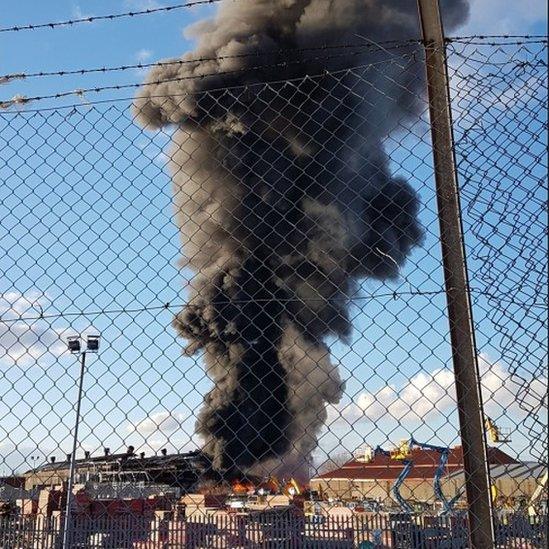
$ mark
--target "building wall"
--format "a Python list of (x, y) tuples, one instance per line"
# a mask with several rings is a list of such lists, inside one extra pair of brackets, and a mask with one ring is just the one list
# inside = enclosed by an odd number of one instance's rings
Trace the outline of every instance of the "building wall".
[[(514, 500), (526, 499), (528, 500), (531, 498), (539, 484), (540, 480), (533, 476), (529, 477), (526, 476), (517, 478), (507, 475), (492, 479), (492, 485), (496, 487), (497, 493), (497, 497), (505, 500), (510, 503)], [(463, 489), (465, 480), (462, 474), (458, 476), (453, 475), (451, 479), (442, 481), (442, 485), (444, 493), (456, 493), (457, 490)]]
[[(389, 504), (394, 501), (391, 492), (394, 480), (326, 479), (312, 479), (310, 483), (311, 489), (321, 493), (324, 499), (331, 498), (345, 500), (373, 499)], [(538, 485), (538, 479), (531, 477), (513, 478), (509, 476), (503, 476), (493, 480), (499, 498), (512, 499), (528, 499), (532, 496)], [(423, 480), (419, 479), (407, 479), (401, 486), (400, 492), (405, 500), (431, 504), (436, 502), (432, 479)], [(465, 479), (463, 474), (453, 475), (451, 479), (442, 480), (441, 485), (443, 492), (447, 499), (453, 499), (459, 492), (463, 492)]]
[[(394, 501), (391, 491), (394, 481), (390, 480), (328, 479), (312, 479), (310, 483), (312, 489), (322, 494), (324, 498), (330, 498), (346, 500), (361, 499), (374, 499), (389, 504)], [(424, 480), (411, 479), (404, 482), (400, 490), (401, 495), (407, 500), (433, 504), (436, 500), (434, 493), (432, 479)], [(446, 497), (450, 499), (456, 495), (457, 491), (463, 482), (457, 481), (442, 487)]]
[(60, 485), (67, 481), (68, 477), (68, 469), (61, 469), (57, 470), (37, 471), (32, 471), (25, 474), (25, 490), (31, 490), (36, 487), (42, 488), (43, 487), (48, 487)]

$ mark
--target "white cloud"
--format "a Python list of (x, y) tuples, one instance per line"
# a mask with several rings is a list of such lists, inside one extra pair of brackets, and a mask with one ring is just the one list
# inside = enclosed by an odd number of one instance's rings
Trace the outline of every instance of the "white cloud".
[(180, 429), (185, 418), (184, 414), (177, 412), (164, 411), (154, 413), (148, 417), (136, 423), (131, 423), (126, 426), (126, 430), (130, 433), (136, 432), (144, 436), (156, 433), (165, 435), (176, 431)]
[(138, 63), (144, 63), (148, 62), (151, 58), (153, 52), (152, 51), (148, 49), (142, 48), (135, 54), (135, 58)]
[(81, 8), (77, 3), (72, 9), (72, 17), (75, 19), (87, 19), (85, 18), (93, 17), (94, 15), (90, 13), (84, 13)]
[(0, 317), (4, 322), (0, 322), (0, 360), (12, 364), (25, 365), (35, 363), (46, 355), (58, 356), (66, 349), (62, 338), (62, 334), (51, 326), (46, 319), (37, 318), (42, 314), (44, 306), (47, 301), (47, 296), (34, 292), (23, 294), (16, 292), (8, 292), (0, 295)]
[(460, 34), (467, 33), (494, 34), (504, 34), (513, 33), (522, 34), (530, 32), (535, 24), (543, 24), (547, 19), (547, 0), (470, 0), (470, 18), (465, 27), (459, 31)]
[[(151, 59), (153, 54), (152, 50), (146, 49), (147, 48), (142, 48), (135, 53), (134, 58), (136, 63), (141, 64), (148, 64)], [(149, 69), (145, 67), (141, 68), (136, 68), (135, 71), (136, 75), (142, 78), (148, 73)]]
[[(329, 409), (329, 421), (345, 420), (351, 424), (361, 419), (374, 423), (386, 418), (392, 418), (398, 421), (422, 421), (427, 422), (441, 416), (446, 416), (456, 410), (456, 402), (453, 371), (447, 369), (439, 369), (429, 373), (423, 371), (415, 375), (402, 387), (387, 385), (374, 392), (363, 391), (351, 405)], [(487, 414), (496, 418), (510, 413), (519, 416), (525, 414), (524, 410), (534, 410), (540, 414), (540, 408), (547, 405), (546, 395), (547, 378), (530, 379), (527, 383), (519, 382), (502, 364), (489, 361), (487, 357), (480, 355), (479, 365), (485, 409)]]
[(163, 3), (156, 0), (125, 0), (126, 6), (131, 9), (140, 10), (155, 9), (163, 7)]
[(89, 335), (98, 333), (91, 325), (85, 326), (80, 324), (77, 330), (67, 325), (61, 326), (52, 324), (58, 319), (48, 318), (47, 314), (42, 318), (50, 302), (49, 298), (46, 294), (35, 291), (30, 291), (23, 294), (15, 291), (11, 291), (0, 294), (0, 363), (10, 365), (26, 366), (39, 365), (45, 361), (55, 359), (67, 350), (67, 337), (76, 333), (80, 334), (84, 340)]
[(46, 296), (35, 291), (28, 292), (27, 294), (23, 294), (14, 291), (10, 291), (2, 294), (0, 294), (0, 315), (3, 320), (11, 320), (16, 319), (24, 315), (36, 314), (42, 312), (42, 303)]

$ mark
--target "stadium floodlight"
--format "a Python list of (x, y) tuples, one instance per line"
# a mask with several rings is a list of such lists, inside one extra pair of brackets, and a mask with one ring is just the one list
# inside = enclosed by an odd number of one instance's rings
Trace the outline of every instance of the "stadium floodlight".
[(67, 340), (67, 342), (68, 348), (71, 353), (76, 354), (80, 353), (81, 349), (81, 345), (80, 336), (69, 336)]
[(98, 335), (88, 335), (87, 338), (87, 351), (92, 352), (98, 352), (99, 348), (99, 344), (100, 336)]

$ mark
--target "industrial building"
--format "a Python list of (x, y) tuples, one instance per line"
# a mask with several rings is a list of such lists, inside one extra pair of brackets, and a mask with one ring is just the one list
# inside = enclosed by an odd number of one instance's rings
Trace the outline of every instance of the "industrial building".
[[(547, 470), (547, 466), (534, 462), (516, 462), (506, 464), (492, 465), (490, 468), (490, 476), (492, 488), (492, 494), (496, 507), (507, 506), (514, 506), (521, 501), (523, 502), (530, 501), (535, 492), (544, 485), (543, 477)], [(464, 485), (464, 470), (459, 470), (448, 475), (443, 484), (445, 490), (451, 493), (455, 493), (460, 487)]]
[[(112, 453), (106, 447), (101, 455), (92, 456), (90, 452), (86, 452), (84, 458), (75, 460), (75, 484), (85, 484), (90, 488), (101, 492), (118, 490), (131, 487), (145, 491), (162, 487), (166, 490), (170, 488), (175, 492), (184, 492), (192, 489), (197, 480), (202, 477), (207, 468), (207, 463), (199, 451), (179, 454), (167, 454), (166, 450), (161, 450), (160, 454), (147, 457), (144, 453), (136, 454), (131, 446), (123, 453)], [(49, 462), (24, 473), (25, 489), (30, 491), (63, 485), (69, 479), (70, 465), (70, 455), (63, 461), (58, 461), (52, 456)], [(112, 493), (113, 498), (120, 495)]]
[[(310, 481), (310, 487), (321, 495), (323, 499), (344, 500), (375, 500), (387, 506), (394, 505), (392, 490), (395, 483), (402, 473), (405, 466), (402, 459), (398, 459), (388, 451), (363, 451), (341, 467), (317, 476)], [(414, 448), (406, 458), (413, 463), (400, 488), (401, 496), (409, 501), (431, 505), (435, 503), (436, 499), (433, 489), (433, 480), (440, 464), (441, 454), (435, 450)], [(446, 497), (450, 499), (458, 495), (464, 487), (463, 468), (463, 450), (460, 445), (448, 450), (448, 456), (441, 482)], [(491, 447), (488, 451), (488, 460), (492, 470), (498, 474), (497, 483), (509, 487), (512, 483), (507, 478), (513, 470), (525, 470), (522, 464), (498, 448)], [(526, 491), (525, 498), (535, 489), (537, 475), (541, 474), (539, 470), (530, 468), (528, 474), (532, 477), (527, 485), (521, 484), (520, 489)]]

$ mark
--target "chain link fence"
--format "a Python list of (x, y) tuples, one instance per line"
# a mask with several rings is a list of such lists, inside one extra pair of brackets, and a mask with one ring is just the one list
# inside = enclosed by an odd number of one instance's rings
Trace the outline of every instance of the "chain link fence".
[[(546, 43), (533, 40), (521, 44), (509, 39), (495, 42), (489, 47), (480, 45), (473, 40), (452, 42), (448, 53), (454, 64), (453, 81), (456, 141), (462, 192), (465, 224), (480, 352), (503, 364), (509, 373), (509, 395), (486, 413), (507, 424), (516, 438), (525, 437), (520, 444), (531, 460), (547, 461), (546, 410), (547, 344), (543, 334), (547, 311), (547, 290), (544, 261), (547, 250), (546, 233), (547, 119), (546, 96)], [(521, 419), (518, 423), (508, 408), (510, 394)]]
[[(262, 82), (263, 63), (256, 60), (245, 84), (236, 85), (243, 72), (203, 77), (150, 78), (134, 102), (121, 99), (42, 108), (38, 102), (0, 112), (1, 244), (0, 313), (0, 452), (3, 547), (55, 547), (60, 541), (71, 469), (74, 474), (71, 527), (74, 547), (277, 546), (321, 546), (466, 547), (463, 453), (460, 440), (442, 266), (422, 44), (408, 41), (374, 47), (365, 65), (348, 61), (366, 46), (348, 46), (342, 51), (302, 52), (280, 66), (284, 79)], [(547, 402), (546, 292), (547, 40), (537, 38), (476, 37), (450, 39), (447, 46), (457, 161), (486, 428), (493, 503), (500, 547), (543, 547), (546, 520)], [(75, 462), (72, 457), (79, 383), (83, 382)], [(312, 60), (328, 69), (300, 76), (294, 68)], [(184, 81), (186, 93), (172, 91)]]

